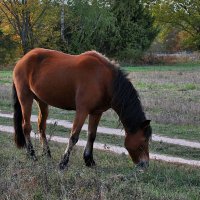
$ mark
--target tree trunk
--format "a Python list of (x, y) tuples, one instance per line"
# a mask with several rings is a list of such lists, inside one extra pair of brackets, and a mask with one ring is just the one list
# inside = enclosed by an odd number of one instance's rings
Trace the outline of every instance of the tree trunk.
[(65, 27), (65, 23), (64, 19), (65, 15), (65, 0), (62, 0), (61, 5), (61, 38), (65, 44), (67, 44), (67, 40), (66, 40), (64, 35)]
[(31, 25), (30, 18), (30, 12), (27, 8), (27, 0), (22, 0), (22, 4), (24, 5), (22, 13), (22, 29), (20, 37), (21, 37), (23, 52), (25, 54), (32, 49), (33, 49), (34, 44), (33, 43), (33, 37)]

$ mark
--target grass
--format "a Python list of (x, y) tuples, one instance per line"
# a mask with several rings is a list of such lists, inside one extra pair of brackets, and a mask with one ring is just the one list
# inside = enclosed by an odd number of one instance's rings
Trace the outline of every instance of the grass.
[(7, 84), (12, 82), (12, 71), (10, 70), (6, 71), (8, 70), (1, 71), (3, 70), (0, 70), (0, 83), (3, 84)]
[[(139, 67), (140, 71), (133, 67), (136, 70), (130, 74), (129, 77), (139, 92), (141, 99), (143, 105), (148, 118), (152, 120), (153, 132), (159, 134), (171, 137), (191, 140), (200, 141), (199, 133), (200, 133), (199, 123), (200, 119), (200, 95), (200, 79), (199, 64), (180, 64), (182, 65), (168, 66), (161, 66)], [(0, 107), (1, 111), (9, 113), (13, 112), (11, 104), (11, 89), (12, 75), (11, 71), (0, 71), (0, 89), (1, 93), (0, 98)], [(115, 112), (110, 110), (103, 114), (100, 125), (109, 127), (118, 128), (118, 118)], [(73, 122), (74, 116), (74, 111), (66, 111), (50, 107), (50, 117), (53, 118), (68, 120)], [(34, 104), (33, 110), (33, 114), (37, 114), (37, 108)], [(156, 69), (147, 71), (146, 68), (154, 68)], [(164, 67), (166, 70), (160, 70), (158, 69)], [(174, 70), (167, 70), (169, 68)]]
[[(97, 163), (97, 167), (90, 169), (85, 166), (82, 157), (83, 149), (76, 147), (71, 157), (68, 170), (61, 173), (56, 169), (61, 156), (64, 152), (66, 144), (58, 144), (54, 142), (50, 142), (50, 147), (52, 151), (53, 159), (49, 160), (41, 156), (41, 149), (37, 141), (33, 141), (39, 159), (37, 163), (27, 159), (24, 151), (16, 149), (11, 136), (4, 133), (0, 133), (0, 189), (1, 199), (35, 199), (40, 200), (45, 199), (82, 199), (135, 199), (140, 200), (144, 199), (161, 200), (176, 199), (178, 200), (199, 199), (200, 193), (199, 189), (200, 185), (200, 177), (199, 168), (178, 165), (155, 161), (151, 161), (149, 170), (145, 173), (140, 173), (133, 167), (130, 159), (124, 155), (117, 155), (102, 151), (94, 150), (94, 157)], [(172, 137), (200, 141), (199, 135), (200, 131), (199, 122), (200, 118), (200, 65), (198, 64), (168, 66), (132, 67), (127, 67), (123, 69), (133, 72), (129, 76), (135, 87), (139, 91), (144, 108), (148, 118), (152, 119), (153, 132)], [(190, 148), (156, 142), (152, 142), (150, 146), (151, 153), (152, 152), (193, 159), (200, 159), (200, 154), (199, 149)], [(11, 96), (12, 71), (0, 71), (0, 110), (7, 113), (12, 113)], [(100, 125), (104, 126), (117, 128), (118, 122), (118, 117), (113, 111), (109, 110), (103, 116)], [(66, 111), (50, 107), (50, 117), (72, 121), (74, 117), (74, 111)], [(96, 141), (103, 143), (123, 146), (123, 137), (98, 134)], [(68, 137), (70, 130), (59, 126), (48, 125), (47, 133)], [(12, 119), (0, 118), (0, 124), (7, 125), (12, 125)], [(86, 140), (86, 132), (82, 131), (81, 138)], [(33, 110), (33, 114), (37, 114), (37, 109), (34, 104)], [(37, 130), (35, 122), (32, 124), (35, 131)]]
[(184, 125), (188, 125), (191, 124), (195, 125), (199, 125), (200, 117), (198, 113), (200, 112), (200, 104), (199, 100), (200, 88), (200, 72), (196, 71), (190, 72), (179, 72), (175, 71), (171, 72), (157, 72), (143, 72), (131, 73), (129, 77), (139, 91), (143, 105), (147, 114), (152, 120), (158, 124)]
[[(149, 113), (156, 118), (158, 118), (158, 121), (152, 121), (153, 132), (157, 134), (174, 138), (186, 139), (188, 140), (199, 141), (200, 143), (200, 135), (199, 137), (200, 130), (199, 123), (194, 123), (198, 118), (199, 117), (198, 113), (194, 116), (191, 116), (191, 119), (189, 119), (190, 115), (193, 115), (193, 113), (187, 113), (181, 116), (187, 117), (190, 122), (192, 123), (185, 123), (187, 124), (181, 123), (180, 124), (176, 123), (174, 124), (173, 118), (178, 117), (176, 118), (181, 118), (175, 113), (175, 104), (172, 108), (174, 109), (170, 111), (170, 113), (164, 110), (161, 110), (158, 105), (157, 107), (153, 105), (152, 105), (148, 109), (148, 113)], [(113, 128), (122, 128), (122, 127), (119, 123), (117, 115), (112, 110), (108, 110), (110, 111), (105, 112), (102, 117), (100, 122), (100, 126), (112, 127)], [(50, 111), (49, 118), (60, 119), (66, 120), (73, 121), (74, 117), (74, 111), (67, 111), (51, 107), (50, 106)], [(0, 112), (11, 113), (13, 112), (13, 109), (9, 101), (0, 101), (0, 106), (1, 110)], [(34, 105), (33, 110), (33, 114), (37, 115), (38, 114), (38, 110), (36, 105)], [(163, 118), (167, 118), (167, 114), (169, 115), (169, 119), (164, 120), (160, 120), (160, 116), (164, 114)], [(0, 119), (0, 123), (3, 123), (4, 119)], [(164, 104), (164, 105), (167, 110), (168, 106), (169, 105)], [(184, 110), (181, 107), (180, 110)], [(197, 108), (196, 112), (199, 112)], [(171, 124), (170, 122), (170, 118), (172, 122)], [(196, 118), (196, 120), (193, 119)], [(7, 119), (4, 120), (7, 121)], [(168, 123), (165, 122), (167, 121)]]
[(159, 124), (153, 123), (152, 125), (154, 132), (159, 134), (160, 135), (167, 136), (173, 138), (178, 138), (182, 139), (191, 140), (195, 141), (200, 142), (200, 126), (196, 125), (189, 124), (187, 125), (182, 125), (164, 124)]
[[(150, 144), (150, 152), (153, 153), (163, 154), (173, 156), (180, 157), (188, 159), (200, 160), (200, 149), (193, 148), (169, 144), (161, 142), (157, 142), (151, 141)], [(124, 147), (124, 136), (117, 136), (105, 134), (98, 133), (95, 141), (100, 143), (107, 144), (115, 145), (119, 146)], [(48, 124), (46, 133), (54, 136), (69, 137), (70, 135), (70, 129), (65, 128), (61, 126), (55, 126), (52, 124)], [(0, 124), (10, 126), (12, 125), (12, 119), (7, 119), (0, 117)], [(80, 135), (80, 139), (87, 140), (87, 132), (85, 131), (81, 131)], [(36, 123), (32, 123), (32, 127), (34, 132), (37, 133), (37, 125)]]
[(182, 71), (180, 72), (185, 71), (192, 71), (196, 70), (199, 71), (200, 69), (200, 63), (178, 63), (180, 64), (166, 65), (158, 65), (150, 66), (152, 65), (148, 66), (125, 66), (122, 68), (126, 71), (131, 72), (142, 72), (146, 71), (144, 72), (155, 71)]
[(140, 88), (140, 90), (149, 90), (156, 91), (160, 90), (167, 91), (167, 90), (174, 91), (188, 91), (193, 90), (200, 89), (200, 85), (199, 84), (189, 83), (184, 83), (186, 84), (182, 83), (181, 84), (173, 83), (161, 83), (163, 84), (155, 83), (150, 83), (140, 82), (136, 82), (135, 85), (136, 88)]
[[(141, 92), (141, 99), (143, 103), (147, 115), (152, 121), (153, 132), (159, 134), (171, 137), (200, 141), (199, 132), (200, 134), (200, 129), (199, 125), (200, 117), (199, 113), (200, 111), (199, 94), (199, 90), (194, 90), (185, 92), (175, 91), (168, 90), (161, 96), (159, 91), (151, 92), (146, 91)], [(10, 98), (11, 97), (11, 93), (10, 89), (6, 91), (5, 86), (1, 91), (0, 100), (0, 110), (7, 113), (12, 113), (13, 111)], [(119, 124), (117, 115), (112, 111), (110, 110), (104, 113), (99, 125), (109, 127), (118, 128), (118, 124)], [(50, 108), (50, 113), (49, 117), (54, 118), (68, 120), (73, 121), (74, 115), (74, 111), (66, 111), (51, 107)], [(33, 110), (33, 114), (38, 114), (38, 109), (34, 104)]]
[[(183, 200), (194, 199), (198, 199), (200, 194), (200, 180), (199, 168), (163, 163), (157, 161), (151, 161), (149, 169), (144, 173), (140, 173), (134, 168), (130, 159), (124, 155), (117, 155), (102, 151), (94, 150), (94, 157), (97, 163), (96, 167), (92, 169), (85, 167), (82, 157), (83, 149), (76, 147), (71, 156), (68, 170), (61, 173), (57, 169), (60, 158), (66, 146), (51, 142), (50, 144), (52, 151), (53, 159), (49, 160), (44, 157), (41, 157), (39, 153), (37, 163), (27, 159), (24, 151), (16, 149), (10, 136), (1, 132), (0, 137), (0, 186), (1, 199), (42, 199), (82, 199), (80, 200), (89, 199), (134, 199), (141, 200), (146, 199), (159, 200), (178, 199)], [(37, 152), (41, 151), (36, 143)]]

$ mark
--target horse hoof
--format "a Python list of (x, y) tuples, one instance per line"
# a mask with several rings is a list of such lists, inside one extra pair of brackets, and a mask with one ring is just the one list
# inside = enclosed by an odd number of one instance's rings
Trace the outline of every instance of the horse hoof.
[(60, 163), (59, 164), (59, 170), (62, 171), (67, 168), (67, 164), (66, 164), (62, 162)]
[(29, 158), (34, 161), (38, 161), (37, 157), (34, 155), (29, 155)]
[(43, 151), (42, 156), (46, 156), (48, 158), (52, 158), (50, 150), (46, 151)]
[(33, 161), (37, 161), (38, 160), (36, 156), (32, 156), (32, 159)]
[(38, 160), (36, 156), (34, 155), (30, 155), (28, 152), (27, 154), (27, 158), (31, 160), (36, 161)]
[(95, 161), (92, 159), (93, 160), (88, 159), (90, 160), (85, 161), (85, 165), (88, 167), (92, 167), (96, 165)]
[(96, 165), (96, 164), (93, 158), (92, 154), (86, 154), (84, 151), (83, 159), (84, 157), (85, 165), (88, 167), (92, 167)]

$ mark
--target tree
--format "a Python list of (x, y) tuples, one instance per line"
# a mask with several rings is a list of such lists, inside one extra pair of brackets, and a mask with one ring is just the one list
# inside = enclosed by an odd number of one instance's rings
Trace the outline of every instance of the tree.
[(140, 0), (125, 0), (123, 1), (119, 0), (115, 0), (112, 6), (112, 11), (116, 19), (115, 23), (116, 29), (115, 36), (114, 34), (115, 40), (115, 48), (113, 53), (124, 58), (128, 57), (129, 58), (136, 58), (140, 57), (142, 53), (149, 48), (152, 42), (155, 38), (158, 32), (157, 28), (153, 26), (154, 21), (154, 17), (151, 16), (150, 12), (146, 9), (144, 7)]
[(67, 42), (67, 48), (61, 49), (73, 53), (80, 53), (88, 50), (95, 49), (104, 53), (107, 53), (104, 47), (104, 42), (107, 37), (107, 31), (108, 27), (112, 27), (114, 24), (114, 19), (113, 15), (110, 11), (108, 6), (106, 5), (106, 1), (94, 0), (89, 1), (87, 0), (68, 0), (67, 8), (67, 13), (65, 16), (65, 38)]
[(0, 9), (3, 13), (6, 18), (7, 22), (11, 25), (15, 32), (20, 38), (23, 51), (24, 55), (26, 53), (35, 46), (34, 29), (38, 24), (42, 18), (47, 8), (50, 1), (51, 0), (14, 0), (16, 1), (10, 0), (1, 0), (0, 5)]
[(148, 10), (144, 8), (140, 0), (126, 0), (122, 1), (118, 0), (0, 0), (0, 10), (2, 11), (4, 24), (9, 25), (10, 34), (14, 32), (21, 43), (21, 47), (24, 54), (34, 47), (39, 47), (50, 48), (64, 51), (65, 52), (77, 54), (91, 49), (95, 49), (110, 56), (116, 57), (127, 58), (139, 57), (140, 54), (148, 48), (155, 37), (157, 33), (157, 29), (153, 27), (153, 19)]
[(68, 18), (65, 20), (69, 23), (65, 24), (65, 37), (68, 43), (68, 52), (77, 53), (90, 49), (96, 49), (110, 56), (118, 57), (119, 55), (124, 58), (137, 58), (148, 48), (158, 32), (156, 28), (153, 27), (154, 20), (150, 13), (146, 10), (140, 2), (140, 0), (127, 0), (123, 1), (115, 0), (68, 0)]
[(188, 37), (184, 38), (183, 39), (183, 43), (186, 48), (200, 50), (200, 1), (198, 0), (152, 0), (150, 1), (148, 0), (146, 5), (150, 7), (152, 10), (153, 14), (156, 18), (156, 23), (160, 26), (162, 30), (166, 30), (166, 29), (170, 30), (173, 28), (179, 29), (180, 32), (185, 32), (185, 34), (181, 34)]

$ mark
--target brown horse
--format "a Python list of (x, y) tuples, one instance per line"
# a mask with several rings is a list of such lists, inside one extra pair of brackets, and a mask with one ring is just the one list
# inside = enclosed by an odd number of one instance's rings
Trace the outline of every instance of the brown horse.
[(124, 127), (126, 133), (125, 138), (125, 146), (129, 153), (134, 163), (142, 167), (148, 166), (149, 156), (148, 144), (151, 133), (150, 120), (147, 121), (137, 92), (124, 73), (107, 58), (95, 51), (89, 51), (79, 55), (71, 55), (52, 50), (37, 48), (26, 54), (23, 58), (19, 60), (14, 69), (13, 77), (14, 119), (15, 137), (15, 141), (18, 147), (26, 147), (29, 155), (34, 159), (36, 159), (34, 150), (30, 139), (31, 125), (30, 121), (33, 99), (37, 101), (39, 107), (38, 128), (44, 152), (49, 156), (51, 156), (45, 133), (46, 125), (46, 121), (48, 114), (48, 105), (68, 110), (76, 110), (76, 113), (68, 145), (63, 157), (59, 165), (60, 169), (64, 169), (68, 164), (70, 153), (73, 147), (77, 142), (79, 138), (79, 134), (86, 118), (89, 114), (88, 138), (84, 153), (84, 159), (87, 166), (91, 166), (95, 165), (93, 158), (93, 145), (96, 135), (97, 127), (103, 112), (110, 108), (114, 109), (118, 115)]

